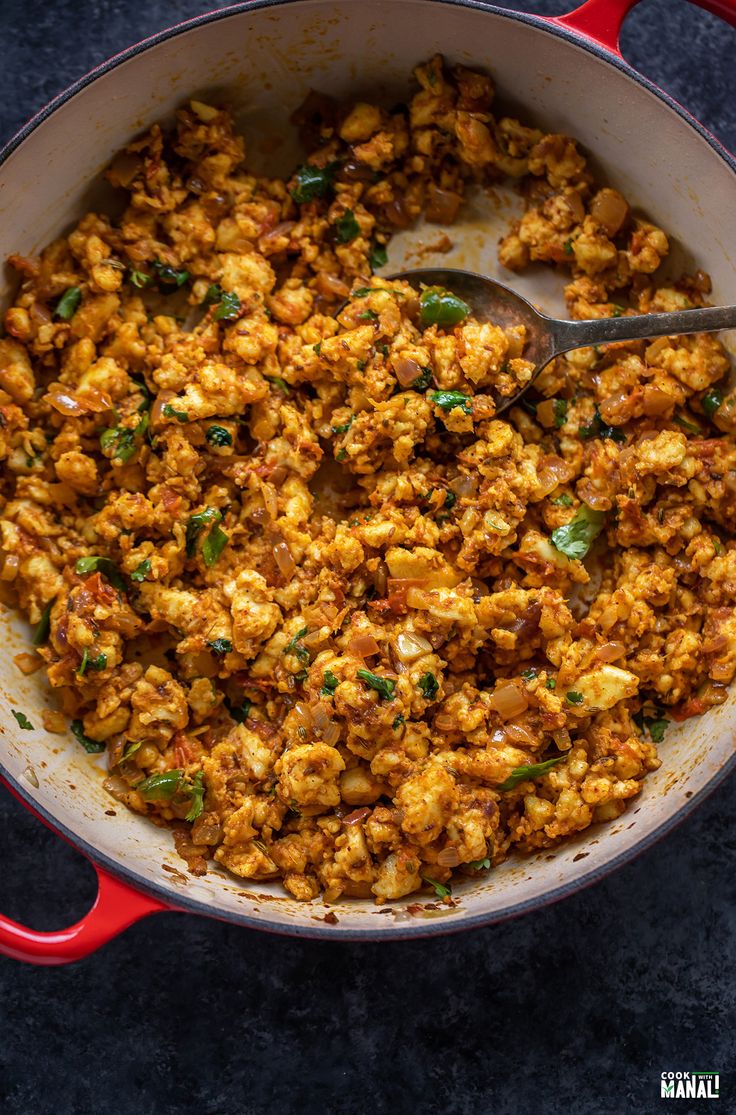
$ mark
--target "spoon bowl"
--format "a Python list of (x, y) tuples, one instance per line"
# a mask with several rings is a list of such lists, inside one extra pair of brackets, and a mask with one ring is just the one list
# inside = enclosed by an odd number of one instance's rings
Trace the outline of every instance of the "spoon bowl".
[(696, 308), (664, 313), (642, 314), (626, 311), (622, 316), (578, 321), (552, 318), (539, 311), (528, 300), (506, 285), (489, 277), (465, 270), (428, 268), (409, 270), (393, 274), (390, 278), (405, 281), (418, 290), (431, 287), (444, 288), (467, 303), (478, 321), (494, 323), (504, 329), (522, 325), (526, 330), (526, 340), (523, 357), (534, 365), (534, 371), (528, 383), (512, 396), (495, 395), (496, 408), (499, 413), (515, 404), (532, 385), (543, 368), (554, 358), (568, 351), (584, 347), (665, 336), (717, 331), (736, 327), (736, 306)]

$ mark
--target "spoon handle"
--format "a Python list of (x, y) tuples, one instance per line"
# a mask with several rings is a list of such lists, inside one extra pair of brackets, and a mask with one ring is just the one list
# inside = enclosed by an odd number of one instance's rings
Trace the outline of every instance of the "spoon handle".
[(682, 311), (579, 321), (549, 319), (548, 325), (552, 334), (554, 356), (570, 350), (594, 345), (700, 332), (712, 332), (736, 327), (736, 306), (687, 309)]

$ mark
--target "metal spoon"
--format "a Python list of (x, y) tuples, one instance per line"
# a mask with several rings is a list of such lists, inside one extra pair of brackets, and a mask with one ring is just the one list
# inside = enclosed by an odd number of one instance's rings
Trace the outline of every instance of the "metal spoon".
[(418, 289), (425, 287), (441, 287), (456, 295), (470, 305), (476, 318), (481, 321), (490, 321), (504, 328), (521, 325), (526, 327), (526, 342), (523, 357), (536, 365), (529, 383), (515, 395), (498, 397), (496, 411), (501, 412), (516, 403), (532, 384), (542, 369), (555, 357), (573, 349), (610, 343), (736, 328), (736, 306), (696, 308), (673, 312), (577, 321), (556, 319), (539, 312), (530, 302), (506, 285), (482, 275), (458, 269), (432, 269), (411, 270), (394, 274), (390, 278), (404, 280)]

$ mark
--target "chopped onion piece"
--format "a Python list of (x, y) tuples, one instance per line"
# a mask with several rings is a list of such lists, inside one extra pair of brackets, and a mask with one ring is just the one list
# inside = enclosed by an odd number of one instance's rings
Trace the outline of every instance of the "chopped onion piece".
[(273, 550), (273, 555), (281, 575), (286, 579), (290, 578), (294, 573), (296, 569), (296, 564), (294, 560), (287, 544), (282, 540), (274, 545)]
[(360, 634), (353, 637), (348, 644), (348, 651), (358, 657), (365, 658), (380, 654), (380, 646), (372, 635), (366, 634)]
[(398, 656), (404, 662), (411, 661), (425, 654), (432, 652), (432, 644), (425, 638), (412, 632), (402, 632), (397, 636), (396, 643), (396, 648)]
[(599, 661), (609, 663), (615, 661), (620, 658), (625, 654), (625, 648), (622, 642), (612, 641), (603, 644), (596, 649), (596, 657)]
[(528, 707), (528, 701), (525, 695), (517, 685), (512, 682), (502, 682), (497, 685), (490, 698), (489, 706), (496, 711), (505, 721), (523, 713)]
[(460, 862), (460, 858), (456, 848), (454, 846), (448, 845), (439, 852), (437, 856), (437, 863), (444, 867), (452, 868), (457, 866)]

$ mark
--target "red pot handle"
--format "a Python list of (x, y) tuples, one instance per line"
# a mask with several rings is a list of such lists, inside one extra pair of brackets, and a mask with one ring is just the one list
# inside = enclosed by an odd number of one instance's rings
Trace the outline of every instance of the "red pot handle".
[[(620, 31), (626, 16), (639, 0), (588, 0), (567, 15), (549, 18), (549, 22), (571, 30), (621, 56), (619, 45)], [(715, 15), (736, 26), (736, 0), (690, 0), (699, 6)]]
[[(98, 892), (92, 907), (83, 918), (70, 927), (50, 932), (35, 931), (0, 914), (0, 955), (40, 965), (59, 965), (79, 960), (102, 946), (137, 921), (151, 914), (174, 909), (161, 901), (149, 897), (109, 873), (92, 861), (98, 880)], [(4, 785), (14, 797), (53, 832), (65, 839), (5, 779), (0, 779), (0, 785)]]
[(142, 894), (109, 874), (94, 863), (98, 879), (98, 892), (93, 906), (83, 918), (68, 928), (50, 932), (35, 931), (0, 914), (0, 954), (19, 960), (41, 965), (60, 965), (81, 959), (101, 947), (135, 922), (151, 914), (171, 909), (163, 903)]

